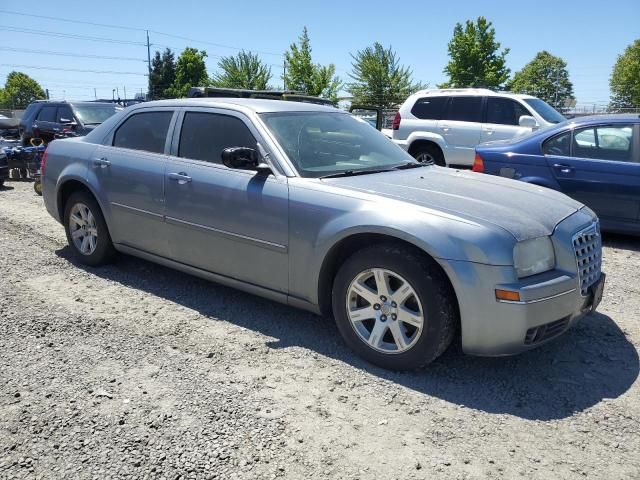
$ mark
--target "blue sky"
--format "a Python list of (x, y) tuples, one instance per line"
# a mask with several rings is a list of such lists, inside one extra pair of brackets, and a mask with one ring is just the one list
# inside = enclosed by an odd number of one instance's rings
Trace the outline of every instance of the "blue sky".
[[(111, 97), (113, 88), (118, 88), (120, 94), (144, 90), (146, 85), (146, 64), (145, 29), (149, 29), (153, 48), (171, 47), (179, 52), (187, 45), (206, 49), (209, 72), (215, 71), (218, 57), (238, 52), (233, 47), (262, 52), (263, 61), (272, 64), (273, 84), (281, 84), (282, 53), (299, 35), (304, 25), (308, 26), (315, 62), (335, 64), (340, 76), (346, 80), (352, 64), (350, 54), (377, 41), (394, 47), (402, 63), (412, 68), (415, 79), (435, 85), (445, 79), (442, 70), (448, 60), (447, 47), (455, 23), (483, 15), (493, 22), (499, 42), (511, 49), (507, 59), (512, 72), (518, 70), (539, 51), (545, 49), (567, 61), (578, 102), (605, 104), (609, 99), (608, 78), (617, 56), (635, 39), (640, 37), (640, 0), (618, 0), (614, 2), (541, 0), (534, 2), (503, 1), (483, 2), (464, 0), (449, 2), (370, 0), (366, 2), (325, 0), (321, 2), (261, 1), (152, 1), (64, 2), (64, 8), (51, 8), (51, 2), (33, 1), (27, 3), (0, 1), (0, 83), (12, 69), (26, 72), (51, 91), (52, 98), (93, 99), (95, 87), (98, 97)], [(29, 13), (127, 27), (111, 28), (10, 14), (5, 11)], [(35, 50), (70, 54), (117, 57), (113, 59), (76, 57), (32, 52)], [(62, 37), (58, 34), (100, 37), (111, 42)], [(86, 70), (117, 73), (73, 72), (53, 69)], [(186, 37), (206, 43), (185, 40), (177, 37)]]

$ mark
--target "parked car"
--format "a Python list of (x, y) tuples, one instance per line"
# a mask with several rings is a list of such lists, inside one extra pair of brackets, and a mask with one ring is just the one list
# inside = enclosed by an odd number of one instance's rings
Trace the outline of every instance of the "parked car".
[(610, 115), (578, 118), (509, 142), (490, 143), (478, 147), (474, 170), (519, 180), (547, 187), (564, 193), (585, 204), (595, 211), (600, 218), (602, 230), (640, 234), (640, 115)]
[(8, 159), (5, 153), (0, 148), (0, 187), (3, 187), (5, 181), (9, 179), (9, 170)]
[(602, 296), (601, 247), (597, 217), (588, 208), (558, 192), (505, 179), (421, 164), (365, 122), (334, 108), (305, 103), (258, 99), (203, 98), (152, 102), (130, 107), (82, 137), (51, 142), (42, 165), (44, 202), (49, 213), (64, 225), (70, 247), (84, 264), (99, 265), (109, 261), (116, 252), (127, 253), (320, 314), (332, 314), (345, 341), (366, 360), (390, 369), (422, 367), (440, 355), (460, 330), (463, 350), (476, 355), (515, 354), (543, 343), (567, 330), (584, 314), (596, 308)]
[(71, 129), (76, 135), (85, 135), (108, 118), (123, 108), (113, 103), (83, 102), (49, 101), (37, 101), (30, 104), (25, 111), (20, 121), (19, 132), (23, 145), (28, 145), (31, 138), (41, 138), (46, 142), (53, 140), (57, 134), (66, 129)]
[(508, 139), (528, 133), (534, 129), (562, 122), (566, 119), (548, 104), (536, 97), (493, 91), (486, 89), (434, 89), (418, 91), (406, 100), (396, 115), (393, 124), (393, 140), (404, 149), (421, 162), (432, 162), (438, 165), (471, 167), (474, 160), (474, 150), (477, 145), (487, 141)]

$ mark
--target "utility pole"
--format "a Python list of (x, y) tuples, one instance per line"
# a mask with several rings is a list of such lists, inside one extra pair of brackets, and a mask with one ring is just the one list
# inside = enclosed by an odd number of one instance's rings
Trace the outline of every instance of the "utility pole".
[(560, 82), (560, 68), (558, 68), (556, 72), (556, 85), (554, 99), (554, 108), (558, 108), (558, 98)]
[(128, 99), (127, 98), (126, 90), (126, 86), (127, 85), (123, 86), (124, 96), (124, 100)]
[(97, 91), (95, 87), (94, 88), (94, 99), (97, 100)]
[(286, 57), (285, 60), (283, 62), (283, 90), (287, 91), (286, 90)]
[(147, 47), (148, 65), (148, 96), (151, 96), (151, 86), (150, 81), (151, 70), (150, 49), (149, 32), (150, 31), (146, 30), (146, 43)]

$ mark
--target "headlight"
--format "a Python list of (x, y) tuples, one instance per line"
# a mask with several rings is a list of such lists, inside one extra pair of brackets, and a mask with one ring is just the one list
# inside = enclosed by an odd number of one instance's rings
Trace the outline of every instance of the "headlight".
[(513, 256), (514, 258), (514, 266), (517, 272), (518, 278), (523, 278), (553, 269), (555, 265), (555, 255), (553, 245), (550, 238), (546, 236), (518, 242), (514, 248)]

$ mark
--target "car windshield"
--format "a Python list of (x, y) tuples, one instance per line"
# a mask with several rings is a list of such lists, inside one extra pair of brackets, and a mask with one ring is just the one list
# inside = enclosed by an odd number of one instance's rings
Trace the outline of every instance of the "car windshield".
[(566, 120), (566, 118), (551, 106), (542, 100), (537, 98), (528, 98), (523, 100), (530, 106), (545, 120), (550, 123), (554, 123), (554, 124), (562, 122)]
[(344, 113), (316, 112), (281, 112), (261, 114), (262, 119), (286, 153), (298, 172), (303, 177), (321, 177), (335, 174), (386, 170), (416, 162), (411, 156), (375, 129), (365, 120)]
[(77, 116), (83, 124), (95, 125), (100, 124), (120, 110), (122, 109), (115, 104), (113, 105), (74, 105), (74, 109)]

